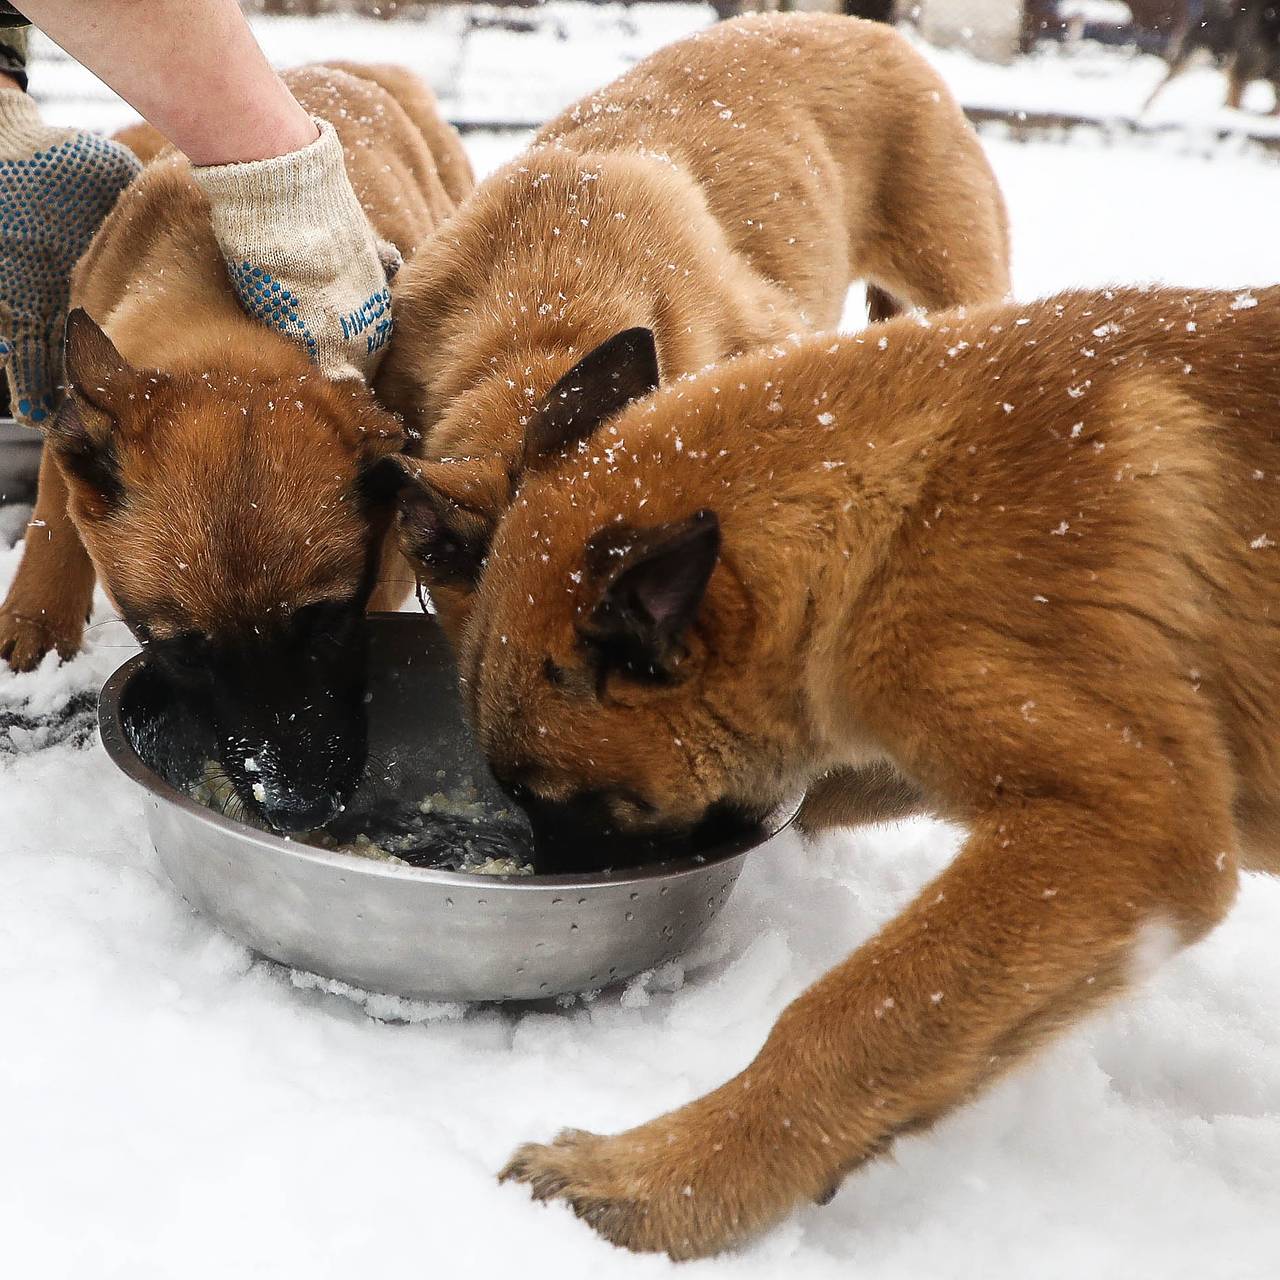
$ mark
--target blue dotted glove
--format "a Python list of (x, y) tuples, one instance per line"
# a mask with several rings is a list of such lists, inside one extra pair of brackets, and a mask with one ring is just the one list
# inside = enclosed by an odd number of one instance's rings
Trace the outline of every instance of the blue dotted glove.
[(297, 343), (328, 376), (371, 379), (392, 332), (392, 301), (387, 281), (400, 260), (393, 246), (379, 244), (348, 179), (341, 141), (330, 124), (318, 119), (319, 138), (301, 150), (270, 159), (194, 169), (192, 173), (210, 201), (212, 226), (226, 262), (229, 278), (245, 311)]
[(62, 345), (72, 269), (119, 195), (140, 168), (138, 161), (125, 147), (98, 136), (43, 126), (34, 101), (18, 90), (0, 90), (0, 298), (7, 351), (0, 351), (0, 363), (5, 359), (14, 416), (26, 425), (38, 425), (55, 410), (62, 376)]

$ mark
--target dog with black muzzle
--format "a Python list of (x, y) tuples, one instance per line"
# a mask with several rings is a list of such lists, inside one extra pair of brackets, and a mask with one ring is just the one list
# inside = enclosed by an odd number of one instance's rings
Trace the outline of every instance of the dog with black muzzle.
[[(1225, 916), (1243, 867), (1280, 872), (1280, 528), (1277, 524), (1280, 288), (1227, 292), (1129, 288), (940, 313), (927, 326), (899, 319), (855, 335), (821, 335), (709, 368), (614, 414), (613, 382), (649, 378), (654, 343), (632, 338), (638, 372), (603, 364), (581, 388), (575, 415), (534, 421), (520, 484), (482, 569), (459, 653), (470, 713), (495, 775), (545, 813), (588, 812), (622, 832), (689, 829), (726, 801), (749, 812), (807, 790), (799, 821), (808, 832), (927, 811), (968, 831), (958, 855), (906, 908), (786, 1009), (753, 1062), (719, 1089), (616, 1136), (571, 1131), (519, 1150), (505, 1171), (542, 1199), (563, 1199), (594, 1229), (618, 1245), (690, 1259), (733, 1247), (807, 1202), (827, 1200), (850, 1171), (931, 1124)], [(479, 464), (455, 461), (457, 486)]]
[[(366, 757), (363, 615), (368, 608), (396, 608), (413, 582), (389, 538), (396, 472), (387, 461), (408, 442), (400, 421), (381, 408), (362, 380), (326, 378), (294, 341), (246, 314), (235, 294), (211, 227), (209, 207), (183, 155), (160, 149), (116, 204), (75, 270), (65, 352), (67, 395), (60, 411), (42, 427), (46, 440), (37, 504), (20, 568), (0, 614), (0, 654), (15, 670), (31, 669), (51, 649), (68, 658), (78, 647), (97, 580), (176, 694), (214, 728), (221, 761), (247, 809), (281, 831), (319, 827), (338, 811), (360, 780)], [(308, 112), (330, 120), (344, 148), (348, 176), (376, 234), (408, 255), (448, 216), (472, 183), (458, 136), (441, 118), (428, 88), (409, 73), (394, 67), (313, 66), (286, 73), (285, 80)]]

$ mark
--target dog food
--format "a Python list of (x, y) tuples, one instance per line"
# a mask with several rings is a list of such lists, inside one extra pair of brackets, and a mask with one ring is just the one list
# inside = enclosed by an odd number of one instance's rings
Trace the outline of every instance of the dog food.
[[(533, 875), (531, 835), (520, 815), (508, 808), (489, 805), (472, 787), (457, 793), (435, 792), (418, 803), (389, 801), (371, 808), (342, 814), (327, 828), (293, 837), (314, 847), (394, 864), (483, 875), (516, 876)], [(206, 760), (189, 793), (197, 802), (221, 814), (254, 826), (262, 826), (248, 811), (223, 767), (216, 760)]]

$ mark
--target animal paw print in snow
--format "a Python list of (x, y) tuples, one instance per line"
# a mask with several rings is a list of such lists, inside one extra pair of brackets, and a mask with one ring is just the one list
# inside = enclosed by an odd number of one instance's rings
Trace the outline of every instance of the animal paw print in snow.
[(140, 168), (137, 159), (123, 146), (98, 136), (42, 128), (32, 106), (29, 134), (34, 144), (22, 157), (0, 159), (0, 301), (7, 312), (8, 377), (15, 418), (36, 426), (54, 411), (62, 374), (62, 342), (72, 269), (119, 195)]

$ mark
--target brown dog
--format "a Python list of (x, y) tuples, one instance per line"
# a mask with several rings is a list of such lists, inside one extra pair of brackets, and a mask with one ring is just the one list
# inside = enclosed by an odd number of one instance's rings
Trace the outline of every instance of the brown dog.
[(1164, 955), (1206, 933), (1231, 906), (1240, 864), (1280, 871), (1280, 288), (1251, 295), (1121, 290), (949, 313), (925, 328), (903, 318), (850, 337), (811, 337), (785, 353), (754, 354), (670, 386), (604, 425), (589, 404), (613, 404), (608, 370), (582, 392), (581, 411), (555, 435), (538, 425), (517, 500), (498, 528), (459, 656), (476, 725), (496, 774), (542, 809), (561, 813), (587, 802), (617, 828), (689, 827), (716, 805), (754, 812), (827, 777), (802, 814), (806, 827), (870, 821), (920, 806), (969, 828), (956, 861), (904, 913), (786, 1010), (754, 1064), (717, 1092), (616, 1138), (573, 1132), (519, 1152), (506, 1171), (545, 1198), (561, 1198), (611, 1241), (683, 1257), (712, 1254), (832, 1191), (850, 1170), (936, 1119)]
[[(547, 126), (529, 151), (490, 178), (396, 284), (398, 338), (379, 375), (380, 395), (425, 435), (428, 458), (467, 456), (489, 460), (464, 493), (444, 488), (453, 473), (427, 466), (428, 485), (405, 526), (409, 549), (419, 544), (418, 527), (448, 526), (450, 541), (433, 538), (424, 577), (447, 628), (456, 637), (465, 618), (472, 581), (520, 469), (523, 425), (537, 406), (561, 405), (585, 372), (574, 363), (610, 335), (637, 325), (655, 330), (663, 377), (672, 378), (799, 331), (836, 325), (851, 280), (870, 280), (881, 312), (894, 302), (929, 309), (1002, 297), (1008, 288), (1008, 240), (1002, 199), (981, 147), (941, 79), (892, 28), (825, 14), (775, 16), (728, 21), (660, 51)], [(644, 387), (618, 386), (619, 405)]]
[[(288, 339), (246, 315), (235, 297), (211, 229), (208, 208), (181, 155), (168, 149), (149, 162), (104, 223), (76, 270), (66, 352), (67, 400), (48, 428), (37, 503), (21, 565), (0, 615), (0, 654), (17, 670), (31, 669), (51, 648), (68, 657), (78, 648), (96, 577), (173, 684), (204, 700), (219, 731), (228, 772), (248, 804), (256, 790), (264, 813), (278, 826), (312, 825), (342, 801), (364, 762), (359, 616), (371, 599), (385, 607), (403, 597), (410, 577), (403, 571), (376, 593), (381, 548), (391, 515), (390, 490), (380, 486), (378, 462), (404, 444), (402, 428), (362, 384), (329, 382)], [(409, 253), (448, 216), (471, 182), (458, 136), (441, 120), (427, 87), (397, 68), (310, 67), (288, 74), (288, 83), (308, 111), (330, 119), (343, 142), (352, 183), (378, 235)], [(136, 139), (145, 152), (153, 139), (143, 130)]]

